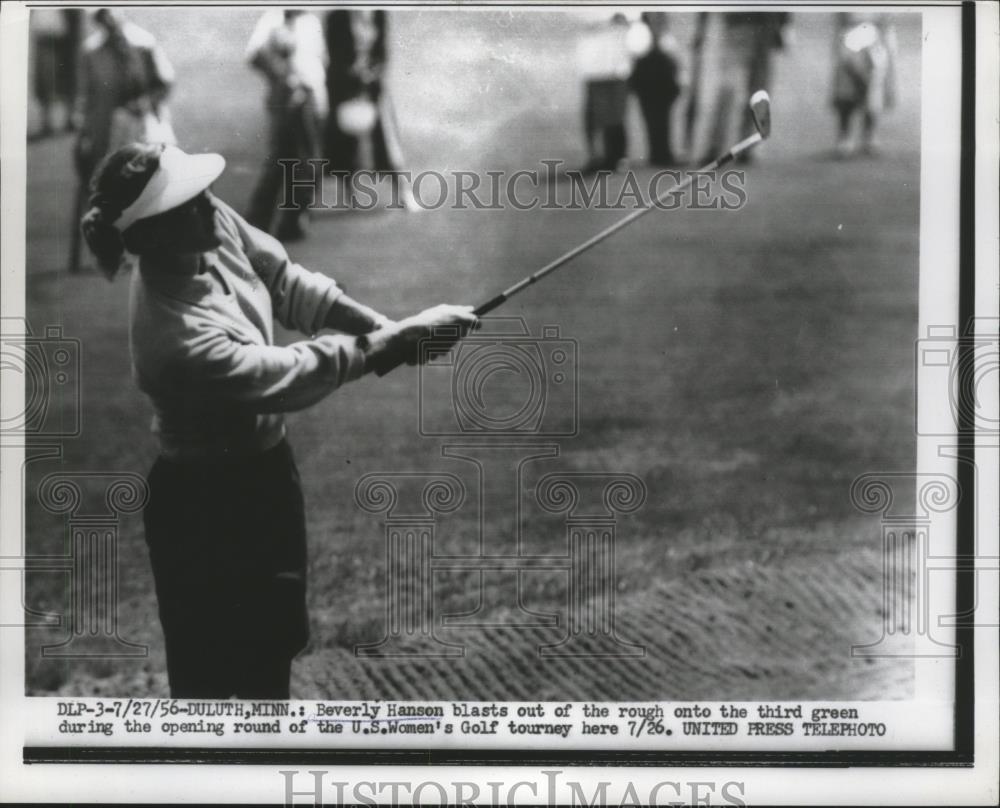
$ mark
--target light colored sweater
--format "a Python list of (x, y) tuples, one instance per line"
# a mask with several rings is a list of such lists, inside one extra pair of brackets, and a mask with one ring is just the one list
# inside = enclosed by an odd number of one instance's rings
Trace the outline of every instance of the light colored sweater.
[(134, 375), (139, 388), (149, 396), (154, 409), (153, 428), (167, 457), (192, 459), (254, 454), (275, 446), (286, 434), (281, 413), (305, 408), (364, 372), (365, 356), (355, 337), (323, 335), (282, 347), (273, 345), (273, 317), (286, 327), (311, 336), (323, 328), (330, 308), (342, 293), (334, 280), (292, 263), (280, 242), (245, 222), (233, 209), (218, 200), (222, 246), (202, 256), (200, 272), (196, 275), (172, 274), (161, 266), (140, 265), (133, 272), (130, 305), (130, 344)]

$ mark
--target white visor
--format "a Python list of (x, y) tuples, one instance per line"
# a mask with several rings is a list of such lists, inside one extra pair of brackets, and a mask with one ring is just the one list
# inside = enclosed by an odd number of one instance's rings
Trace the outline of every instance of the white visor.
[(163, 213), (188, 202), (209, 187), (221, 174), (225, 167), (225, 159), (219, 154), (190, 155), (173, 146), (166, 146), (161, 155), (158, 168), (135, 201), (125, 209), (113, 224), (121, 233), (136, 221)]

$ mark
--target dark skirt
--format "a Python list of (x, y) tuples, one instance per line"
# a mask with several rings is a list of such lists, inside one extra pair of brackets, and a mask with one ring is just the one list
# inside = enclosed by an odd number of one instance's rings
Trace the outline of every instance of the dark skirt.
[(290, 448), (285, 441), (258, 456), (217, 461), (175, 461), (160, 457), (149, 475), (150, 498), (143, 515), (166, 646), (168, 673), (173, 697), (224, 698), (234, 695), (247, 698), (287, 697), (289, 663), (308, 641), (308, 620), (306, 608), (306, 539), (304, 506), (299, 477)]

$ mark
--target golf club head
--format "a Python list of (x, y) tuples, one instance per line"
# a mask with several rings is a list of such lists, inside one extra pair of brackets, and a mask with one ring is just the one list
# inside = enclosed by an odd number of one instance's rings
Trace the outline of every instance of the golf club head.
[(764, 90), (758, 90), (750, 97), (749, 106), (755, 126), (762, 139), (766, 139), (770, 136), (771, 128), (770, 99), (768, 93)]

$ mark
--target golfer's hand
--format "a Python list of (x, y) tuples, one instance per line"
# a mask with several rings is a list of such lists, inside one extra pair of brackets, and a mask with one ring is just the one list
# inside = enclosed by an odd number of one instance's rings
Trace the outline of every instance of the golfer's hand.
[(435, 348), (434, 355), (442, 355), (477, 325), (478, 321), (471, 306), (458, 306), (446, 304), (439, 304), (399, 322), (398, 342), (396, 348), (407, 363), (413, 365), (429, 359), (430, 355), (420, 356), (419, 346), (422, 340), (433, 339)]
[(413, 365), (431, 358), (426, 351), (421, 357), (420, 345), (423, 340), (434, 339), (434, 355), (440, 355), (448, 350), (479, 323), (471, 306), (458, 306), (441, 304), (397, 322), (388, 324), (366, 336), (366, 370), (375, 370), (378, 375), (384, 375), (399, 365), (405, 363)]

